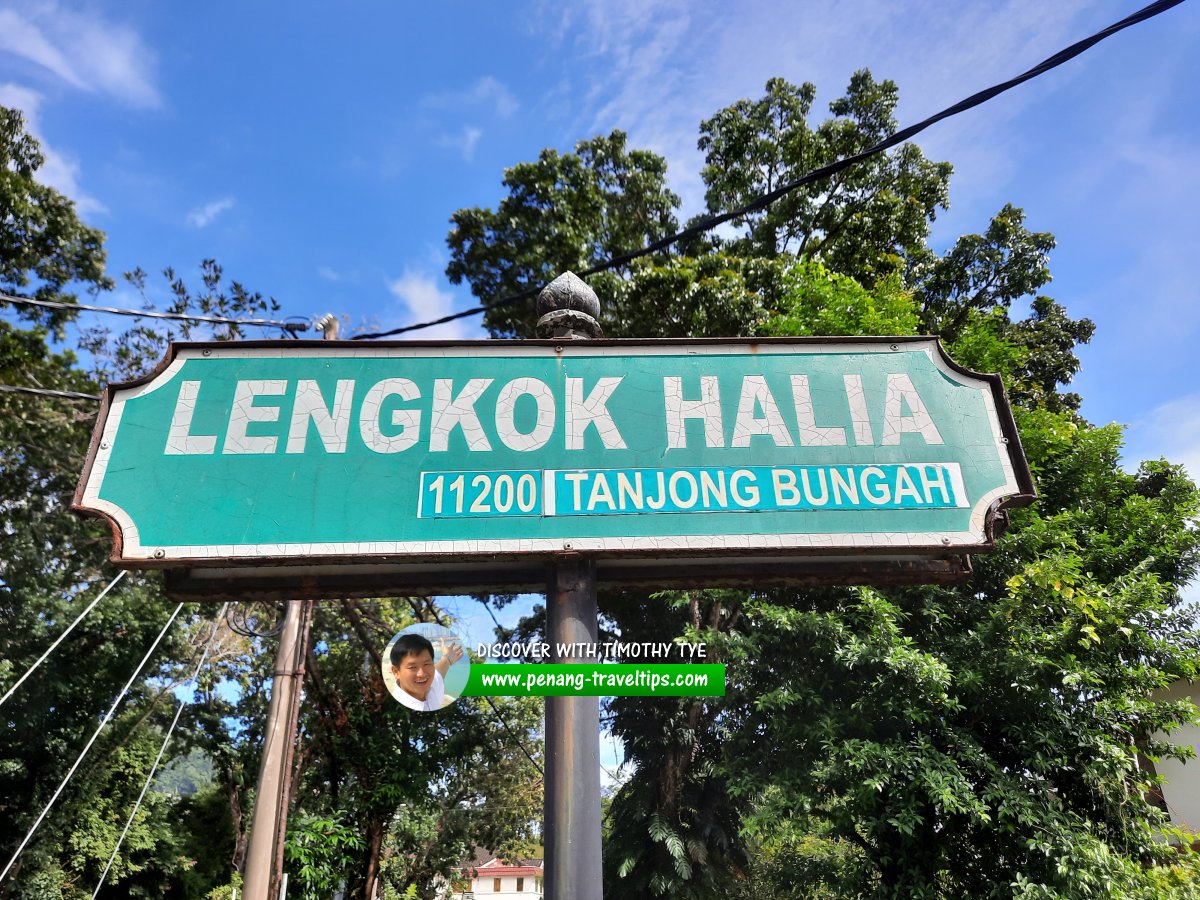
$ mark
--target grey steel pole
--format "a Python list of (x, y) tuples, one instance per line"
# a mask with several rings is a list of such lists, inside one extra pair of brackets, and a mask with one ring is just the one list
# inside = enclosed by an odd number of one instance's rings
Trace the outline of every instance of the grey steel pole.
[[(600, 777), (599, 772), (599, 699), (594, 697), (548, 697), (546, 701), (546, 772), (543, 835), (545, 851), (545, 900), (602, 900)], [(598, 639), (598, 616), (595, 563), (579, 554), (563, 554), (550, 563), (547, 596), (547, 634), (553, 663), (594, 661), (557, 652), (557, 644), (595, 644)], [(538, 295), (537, 308), (541, 317), (537, 323), (538, 337), (571, 340), (601, 337), (598, 297), (581, 279), (569, 272), (558, 277)]]
[[(599, 697), (546, 697), (546, 769), (544, 821), (545, 873), (545, 900), (602, 900), (600, 779), (599, 774)], [(585, 658), (557, 655), (555, 644), (596, 643), (598, 635), (595, 564), (582, 558), (561, 557), (551, 564), (551, 582), (547, 597), (548, 638), (552, 646), (551, 660), (555, 663), (595, 662)]]
[(271, 696), (260, 765), (255, 805), (246, 859), (243, 897), (247, 900), (270, 900), (277, 841), (283, 841), (283, 835), (277, 833), (280, 819), (280, 806), (284, 802), (285, 766), (291, 729), (288, 720), (293, 704), (293, 695), (300, 687), (295, 676), (305, 602), (298, 600), (287, 601), (284, 623), (275, 660)]

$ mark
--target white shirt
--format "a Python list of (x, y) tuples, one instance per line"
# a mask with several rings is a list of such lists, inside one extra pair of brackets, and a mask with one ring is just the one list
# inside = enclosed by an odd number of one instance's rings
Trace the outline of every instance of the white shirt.
[(398, 684), (395, 696), (402, 704), (411, 709), (419, 711), (433, 711), (441, 709), (444, 704), (445, 696), (444, 681), (440, 672), (435, 669), (433, 679), (424, 701), (418, 699), (407, 692)]

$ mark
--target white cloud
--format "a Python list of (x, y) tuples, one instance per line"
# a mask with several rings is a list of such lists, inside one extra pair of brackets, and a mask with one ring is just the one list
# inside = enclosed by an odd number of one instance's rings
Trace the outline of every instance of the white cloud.
[(423, 98), (421, 105), (427, 108), (438, 109), (487, 108), (503, 118), (511, 117), (519, 107), (518, 101), (504, 84), (492, 76), (484, 76), (467, 89), (459, 91), (448, 91), (431, 94)]
[[(441, 92), (427, 95), (420, 101), (423, 108), (476, 116), (492, 114), (502, 118), (509, 118), (518, 110), (518, 102), (509, 90), (493, 76), (484, 76), (466, 90)], [(475, 125), (465, 123), (457, 133), (444, 134), (437, 139), (437, 146), (457, 151), (465, 161), (472, 162), (476, 149), (483, 135), (483, 130)]]
[(161, 106), (161, 97), (154, 83), (155, 56), (132, 28), (109, 22), (90, 12), (63, 10), (54, 3), (31, 3), (19, 12), (13, 9), (0, 10), (0, 50), (21, 58), (78, 90), (108, 94), (131, 106), (150, 108)]
[(438, 139), (438, 146), (458, 151), (466, 162), (472, 162), (475, 150), (483, 133), (481, 129), (470, 125), (464, 126), (460, 134), (455, 136), (445, 135)]
[(37, 174), (38, 181), (57, 190), (74, 201), (78, 213), (82, 216), (107, 212), (104, 204), (84, 191), (79, 183), (80, 169), (79, 163), (72, 157), (58, 151), (47, 143), (40, 130), (39, 113), (44, 98), (37, 92), (16, 84), (0, 84), (0, 105), (21, 111), (24, 116), (26, 129), (39, 143), (44, 161)]
[[(401, 277), (389, 282), (388, 289), (405, 307), (408, 317), (401, 325), (415, 324), (440, 318), (453, 312), (453, 295), (440, 287), (436, 279), (423, 272), (406, 269)], [(455, 340), (464, 338), (465, 330), (462, 320), (457, 320), (406, 335), (413, 338), (428, 339), (446, 339)]]
[(338, 282), (343, 280), (343, 276), (338, 272), (330, 267), (322, 265), (317, 268), (316, 273), (321, 279), (332, 282)]
[[(154, 83), (155, 56), (132, 28), (107, 21), (94, 12), (64, 9), (51, 0), (34, 0), (16, 8), (0, 8), (0, 55), (21, 66), (23, 78), (40, 79), (50, 93), (63, 85), (91, 94), (104, 94), (134, 107), (153, 108), (161, 106), (161, 97)], [(81, 169), (77, 160), (49, 144), (39, 128), (39, 111), (45, 95), (28, 87), (10, 83), (0, 86), (0, 103), (23, 111), (29, 132), (39, 140), (45, 161), (38, 174), (39, 180), (71, 198), (82, 216), (106, 212), (104, 204), (84, 191), (80, 184)]]
[(43, 99), (42, 95), (31, 89), (12, 83), (0, 84), (0, 105), (17, 109), (23, 113), (26, 121), (27, 129), (31, 132), (35, 129)]
[(1183, 465), (1193, 480), (1200, 480), (1200, 391), (1175, 398), (1154, 408), (1144, 417), (1130, 426), (1127, 432), (1128, 466), (1132, 469), (1146, 456), (1163, 456), (1170, 462)]
[(38, 26), (23, 17), (19, 12), (11, 10), (0, 10), (0, 47), (47, 69), (77, 87), (87, 89), (87, 85), (79, 77), (58, 48), (51, 43)]
[(197, 228), (204, 228), (213, 222), (219, 215), (235, 206), (235, 197), (225, 197), (208, 203), (189, 212), (187, 216), (187, 222)]

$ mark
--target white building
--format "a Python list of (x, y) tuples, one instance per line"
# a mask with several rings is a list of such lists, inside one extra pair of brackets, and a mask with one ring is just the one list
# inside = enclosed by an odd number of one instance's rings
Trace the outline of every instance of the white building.
[(544, 862), (539, 859), (518, 860), (516, 864), (508, 864), (487, 851), (479, 848), (474, 860), (460, 867), (456, 872), (453, 891), (450, 896), (456, 900), (530, 900), (539, 900), (543, 895)]
[[(1155, 761), (1150, 768), (1164, 779), (1160, 793), (1173, 824), (1194, 831), (1200, 831), (1200, 755), (1184, 763), (1176, 759), (1164, 758)], [(1194, 684), (1180, 679), (1167, 688), (1154, 693), (1155, 700), (1190, 700), (1195, 704), (1200, 697), (1200, 684)], [(1165, 737), (1172, 743), (1181, 746), (1190, 745), (1200, 753), (1200, 727), (1188, 725), (1175, 730)]]

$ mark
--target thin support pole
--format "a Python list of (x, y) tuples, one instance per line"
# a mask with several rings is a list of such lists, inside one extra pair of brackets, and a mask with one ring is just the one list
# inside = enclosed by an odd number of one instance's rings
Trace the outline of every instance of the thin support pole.
[(304, 658), (311, 604), (309, 600), (289, 600), (286, 605), (284, 623), (276, 656), (271, 695), (249, 844), (247, 850), (243, 896), (247, 900), (271, 900), (279, 885), (275, 863), (279, 858), (286, 831), (286, 811), (280, 809), (287, 804), (289, 748), (294, 741), (302, 662)]
[(275, 852), (272, 875), (273, 883), (277, 885), (276, 896), (281, 900), (286, 896), (287, 875), (283, 870), (288, 817), (295, 786), (294, 760), (296, 755), (300, 705), (306, 669), (306, 662), (314, 611), (314, 601), (310, 599), (302, 600), (300, 635), (294, 667), (294, 687), (291, 693), (291, 704), (287, 716), (287, 731), (283, 764), (282, 796), (278, 811)]
[[(244, 900), (275, 900), (286, 893), (286, 877), (283, 870), (288, 811), (292, 795), (294, 748), (298, 727), (299, 712), (314, 605), (311, 595), (301, 600), (288, 600), (273, 675), (273, 683), (259, 774), (258, 787), (245, 868)], [(339, 319), (328, 313), (314, 323), (327, 341), (338, 337)]]

